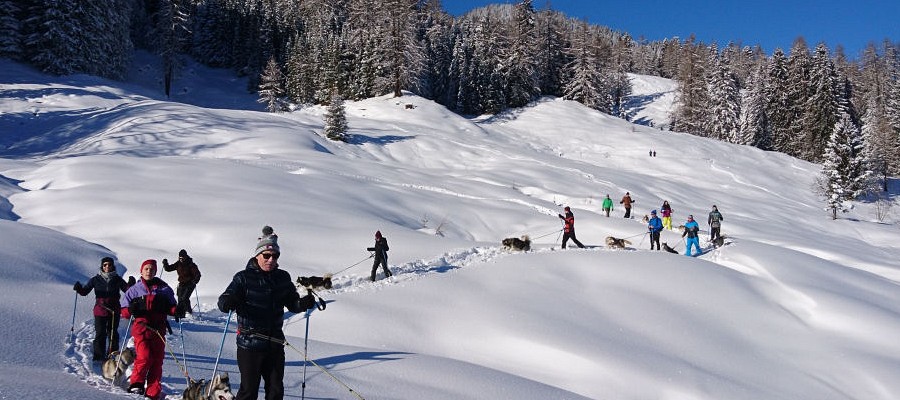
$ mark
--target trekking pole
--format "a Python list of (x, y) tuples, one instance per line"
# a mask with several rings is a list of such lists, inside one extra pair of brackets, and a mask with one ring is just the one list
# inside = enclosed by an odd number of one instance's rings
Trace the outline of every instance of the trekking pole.
[[(130, 328), (134, 320), (134, 316), (131, 316), (128, 323), (126, 327), (124, 338), (118, 353), (117, 354), (115, 360), (117, 366), (119, 365), (120, 359), (129, 339)], [(119, 377), (118, 374), (118, 368), (117, 368), (110, 385), (115, 386)]]
[(307, 349), (308, 350), (309, 324), (311, 313), (311, 309), (306, 309), (306, 324), (304, 342), (304, 364), (302, 377), (301, 394), (301, 400), (305, 400), (306, 377), (307, 373), (308, 357)]
[(79, 296), (78, 292), (75, 292), (75, 297), (73, 309), (72, 322), (70, 330), (70, 342), (74, 347), (74, 333), (75, 321), (77, 309), (77, 301)]
[(185, 345), (184, 337), (183, 324), (182, 320), (180, 318), (178, 319), (179, 327), (181, 344), (182, 356), (183, 361), (184, 359), (184, 363), (186, 382), (187, 386), (190, 386), (190, 380), (188, 372), (188, 363), (186, 358)]
[(638, 247), (640, 247), (642, 244), (644, 240), (647, 236), (647, 234), (650, 232), (645, 232), (643, 235)]
[[(200, 307), (199, 292), (195, 284), (195, 288), (194, 292), (196, 301), (196, 311), (199, 312), (201, 311)], [(192, 309), (193, 311), (193, 306)]]
[[(213, 379), (215, 379), (219, 362), (224, 345), (225, 339), (230, 321), (234, 311), (230, 310), (228, 315), (223, 332), (222, 340), (220, 346), (215, 362), (211, 380), (210, 381), (211, 383)], [(209, 385), (207, 396), (208, 399), (211, 396), (213, 385)]]

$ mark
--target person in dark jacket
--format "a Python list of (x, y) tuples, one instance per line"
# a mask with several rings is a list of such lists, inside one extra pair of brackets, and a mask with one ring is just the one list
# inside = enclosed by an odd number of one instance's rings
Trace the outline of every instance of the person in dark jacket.
[(565, 216), (558, 214), (558, 217), (563, 220), (564, 224), (563, 232), (564, 231), (561, 248), (565, 249), (568, 240), (570, 239), (580, 248), (586, 247), (576, 238), (575, 233), (574, 222), (575, 224), (574, 216), (569, 206), (564, 206)]
[(289, 273), (280, 269), (277, 261), (280, 256), (280, 248), (277, 242), (277, 236), (270, 230), (258, 241), (253, 257), (248, 260), (245, 269), (236, 273), (231, 282), (218, 299), (218, 307), (223, 312), (236, 312), (238, 325), (236, 338), (238, 367), (241, 375), (241, 384), (235, 399), (239, 400), (256, 399), (261, 379), (265, 381), (265, 399), (270, 400), (281, 400), (284, 396), (284, 375), (285, 363), (283, 321), (284, 309), (294, 313), (301, 313), (315, 306), (315, 298), (310, 294), (300, 297)]
[[(129, 286), (117, 273), (114, 261), (111, 257), (103, 257), (101, 261), (100, 272), (83, 285), (78, 280), (74, 285), (73, 289), (81, 296), (87, 296), (93, 289), (96, 298), (93, 310), (94, 319), (95, 337), (93, 341), (93, 361), (99, 361), (106, 360), (109, 354), (119, 348), (119, 335), (118, 330), (120, 315), (120, 309), (119, 304), (120, 294), (125, 292)], [(130, 283), (134, 283), (133, 276)]]
[(713, 242), (720, 236), (721, 222), (724, 218), (715, 205), (713, 205), (712, 210), (709, 214), (708, 219), (708, 223), (710, 227), (710, 241)]
[(190, 297), (200, 280), (201, 274), (197, 265), (184, 249), (180, 249), (178, 256), (178, 261), (170, 265), (167, 259), (163, 258), (163, 269), (168, 272), (176, 271), (178, 278), (178, 285), (176, 290), (176, 294), (178, 303), (176, 307), (176, 316), (183, 319), (187, 313), (192, 313), (192, 307)]
[(392, 276), (392, 274), (388, 267), (387, 262), (388, 257), (387, 252), (389, 248), (387, 241), (380, 231), (376, 231), (375, 236), (375, 246), (367, 248), (367, 251), (374, 252), (374, 261), (371, 273), (371, 281), (376, 281), (376, 274), (378, 266), (381, 265), (387, 278)]
[(129, 393), (141, 394), (151, 399), (158, 400), (164, 397), (161, 384), (163, 362), (165, 355), (165, 336), (169, 326), (167, 316), (175, 314), (176, 299), (173, 291), (167, 283), (157, 277), (157, 262), (153, 258), (143, 261), (140, 269), (141, 279), (128, 289), (120, 302), (123, 318), (135, 318), (131, 324), (131, 332), (135, 345), (135, 358), (130, 379)]

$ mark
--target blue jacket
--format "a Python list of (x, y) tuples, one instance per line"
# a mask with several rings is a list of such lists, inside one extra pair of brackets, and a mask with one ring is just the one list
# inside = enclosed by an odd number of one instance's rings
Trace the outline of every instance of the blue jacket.
[(656, 233), (662, 231), (663, 227), (661, 220), (659, 217), (653, 216), (649, 221), (648, 227), (651, 233)]
[(685, 224), (685, 230), (682, 236), (686, 236), (689, 238), (697, 238), (699, 231), (699, 224), (695, 221), (690, 221)]
[(236, 310), (238, 327), (236, 341), (239, 348), (255, 351), (271, 351), (283, 347), (267, 339), (252, 334), (255, 333), (281, 340), (285, 339), (282, 328), (285, 308), (294, 313), (299, 313), (307, 310), (298, 303), (300, 296), (288, 272), (277, 268), (269, 272), (262, 271), (254, 257), (248, 261), (245, 269), (236, 273), (232, 281), (219, 298), (218, 307), (224, 312), (223, 296), (232, 296), (241, 303)]

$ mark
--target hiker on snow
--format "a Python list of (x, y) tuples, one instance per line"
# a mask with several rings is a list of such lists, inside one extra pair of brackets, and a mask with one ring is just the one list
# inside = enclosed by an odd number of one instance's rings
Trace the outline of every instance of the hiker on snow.
[(702, 255), (702, 250), (699, 243), (699, 224), (694, 220), (693, 215), (689, 215), (686, 222), (684, 227), (684, 231), (682, 235), (684, 238), (686, 235), (686, 245), (685, 256), (691, 256), (691, 247), (694, 246), (698, 252), (694, 255)]
[(371, 273), (371, 281), (376, 281), (376, 274), (378, 266), (381, 265), (387, 278), (392, 276), (391, 272), (388, 268), (387, 261), (388, 257), (387, 252), (389, 248), (387, 241), (380, 231), (376, 231), (375, 236), (375, 243), (374, 247), (368, 247), (367, 251), (375, 252), (374, 257), (374, 261)]
[[(99, 361), (106, 360), (109, 354), (119, 348), (119, 339), (118, 328), (120, 316), (119, 305), (120, 293), (124, 293), (130, 285), (117, 274), (114, 260), (110, 257), (103, 257), (101, 261), (100, 272), (83, 285), (78, 280), (74, 285), (73, 289), (81, 296), (86, 296), (94, 289), (96, 298), (93, 310), (94, 319), (95, 337), (93, 341), (93, 361)], [(134, 283), (133, 276), (129, 282)], [(107, 338), (109, 338), (108, 347)]]
[(660, 209), (661, 214), (662, 218), (662, 222), (665, 229), (672, 230), (671, 216), (673, 211), (668, 201), (665, 199)]
[(648, 228), (650, 236), (650, 242), (651, 246), (650, 249), (653, 250), (654, 248), (654, 242), (656, 246), (656, 250), (661, 250), (660, 245), (660, 234), (663, 228), (663, 225), (660, 219), (657, 215), (657, 211), (652, 209), (648, 223)]
[(624, 218), (630, 218), (631, 216), (631, 212), (632, 204), (636, 202), (631, 198), (630, 193), (631, 192), (626, 192), (626, 195), (620, 200), (620, 204), (624, 204), (625, 211)]
[(607, 194), (602, 204), (602, 208), (605, 213), (606, 217), (609, 217), (609, 215), (613, 208), (613, 202), (609, 196), (609, 194)]
[(564, 231), (561, 248), (565, 249), (568, 240), (570, 239), (580, 248), (586, 247), (576, 238), (574, 225), (575, 221), (574, 216), (569, 206), (564, 206), (565, 216), (558, 214), (558, 217), (564, 221)]
[(713, 205), (712, 210), (709, 214), (708, 221), (710, 228), (710, 241), (713, 242), (720, 236), (721, 221), (724, 219), (721, 213), (720, 213), (715, 205)]
[(311, 294), (301, 297), (288, 272), (279, 268), (280, 247), (271, 227), (263, 228), (264, 236), (259, 238), (253, 256), (248, 261), (245, 268), (234, 275), (232, 281), (218, 299), (218, 308), (223, 312), (237, 312), (237, 362), (242, 381), (235, 399), (256, 399), (261, 380), (265, 380), (265, 399), (270, 400), (281, 400), (284, 396), (284, 375), (285, 363), (283, 321), (285, 307), (292, 313), (301, 313), (315, 306), (315, 299)]
[(157, 272), (157, 261), (149, 258), (140, 265), (140, 279), (126, 291), (120, 302), (122, 315), (125, 319), (133, 317), (131, 332), (135, 345), (135, 359), (130, 380), (129, 393), (141, 394), (151, 399), (160, 399), (164, 397), (161, 385), (162, 369), (166, 348), (165, 335), (170, 328), (166, 317), (175, 314), (176, 299), (174, 293), (168, 284), (156, 276)]
[(163, 269), (168, 272), (177, 271), (178, 279), (178, 285), (176, 291), (177, 300), (176, 315), (179, 318), (184, 318), (187, 313), (192, 313), (192, 307), (190, 297), (199, 282), (201, 275), (198, 267), (184, 249), (180, 249), (178, 256), (178, 261), (170, 265), (167, 259), (163, 258)]

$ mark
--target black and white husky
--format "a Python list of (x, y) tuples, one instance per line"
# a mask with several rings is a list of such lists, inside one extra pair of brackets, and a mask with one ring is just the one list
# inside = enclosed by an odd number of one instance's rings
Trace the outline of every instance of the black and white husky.
[(520, 238), (509, 238), (503, 239), (501, 243), (505, 249), (509, 250), (526, 251), (530, 251), (531, 241), (528, 235), (525, 235)]
[(212, 381), (206, 382), (203, 378), (199, 381), (191, 380), (189, 385), (183, 393), (182, 400), (234, 400), (234, 394), (232, 393), (227, 372), (215, 376)]

